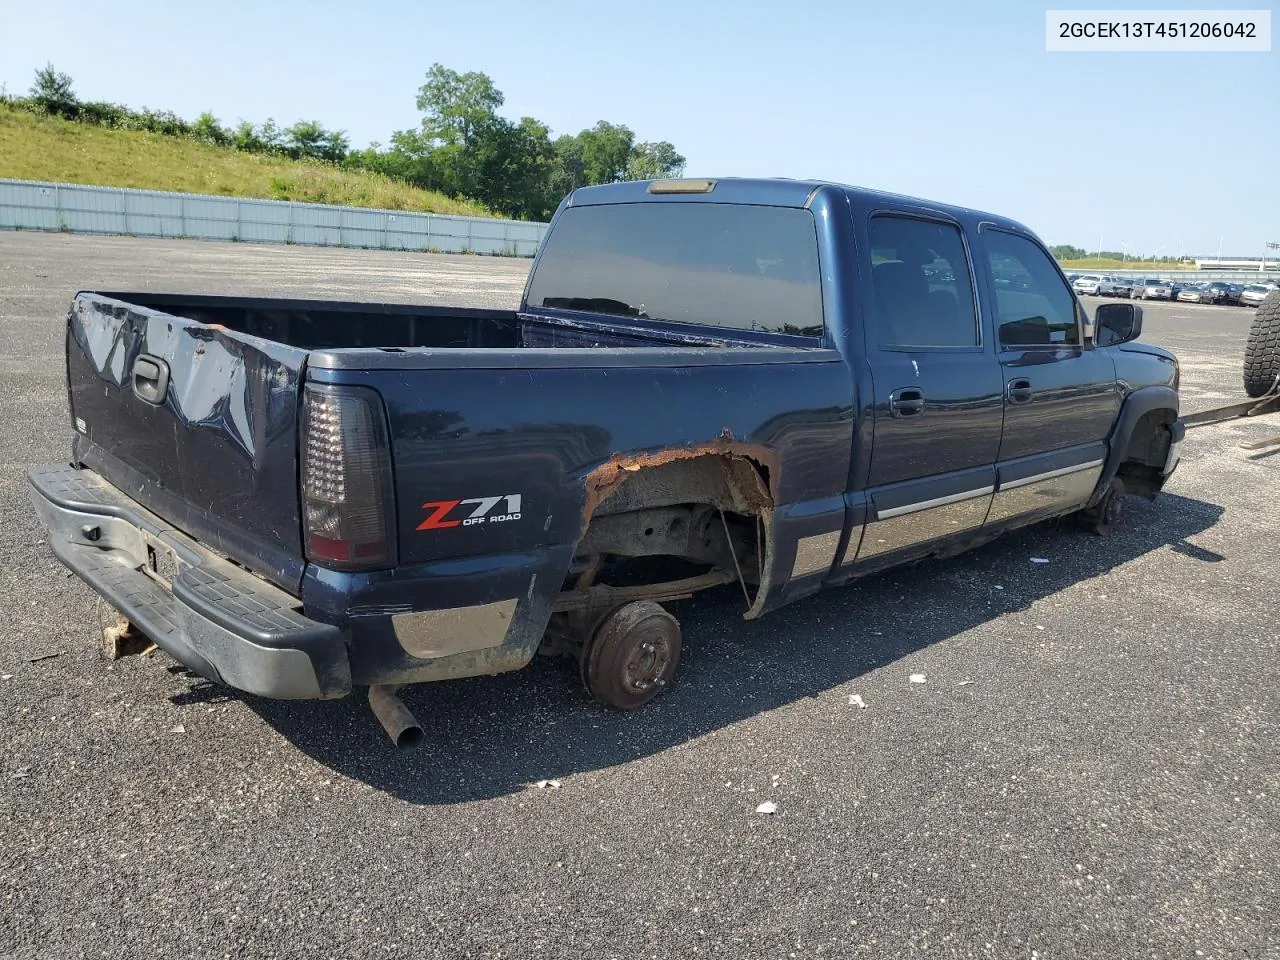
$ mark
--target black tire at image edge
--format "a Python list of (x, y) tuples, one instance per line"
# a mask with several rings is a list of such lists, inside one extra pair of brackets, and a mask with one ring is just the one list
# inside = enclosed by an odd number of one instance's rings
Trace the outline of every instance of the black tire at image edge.
[(1280, 290), (1268, 295), (1257, 308), (1246, 345), (1243, 374), (1245, 392), (1251, 397), (1261, 397), (1268, 393), (1280, 375)]

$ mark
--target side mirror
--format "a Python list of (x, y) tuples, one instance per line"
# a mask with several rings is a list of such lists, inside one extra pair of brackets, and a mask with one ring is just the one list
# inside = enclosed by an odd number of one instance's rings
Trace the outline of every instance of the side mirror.
[(1095, 313), (1095, 341), (1098, 346), (1114, 345), (1131, 341), (1140, 336), (1142, 328), (1142, 307), (1132, 303), (1112, 303), (1099, 306)]

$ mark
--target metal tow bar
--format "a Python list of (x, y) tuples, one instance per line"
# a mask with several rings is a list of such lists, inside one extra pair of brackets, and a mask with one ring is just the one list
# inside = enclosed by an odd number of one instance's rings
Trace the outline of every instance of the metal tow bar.
[[(1199, 412), (1182, 417), (1182, 421), (1188, 429), (1240, 418), (1255, 417), (1280, 412), (1280, 376), (1278, 376), (1270, 391), (1263, 396)], [(1241, 448), (1247, 450), (1260, 450), (1280, 443), (1280, 434), (1240, 443)]]

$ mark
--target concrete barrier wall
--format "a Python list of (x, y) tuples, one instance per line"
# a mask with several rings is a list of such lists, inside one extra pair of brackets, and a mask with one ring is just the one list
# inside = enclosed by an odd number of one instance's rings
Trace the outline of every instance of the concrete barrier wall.
[(534, 256), (548, 225), (530, 222), (142, 190), (0, 179), (0, 228), (124, 235), (443, 252)]
[[(533, 257), (546, 232), (548, 224), (531, 222), (143, 190), (0, 179), (0, 229), (20, 229), (163, 237), (459, 253), (463, 252)], [(1068, 272), (1148, 277), (1173, 276), (1190, 283), (1214, 279), (1249, 282), (1280, 277), (1280, 259), (1268, 264), (1267, 272), (1231, 270), (1155, 270), (1142, 268), (1101, 271), (1074, 268)]]

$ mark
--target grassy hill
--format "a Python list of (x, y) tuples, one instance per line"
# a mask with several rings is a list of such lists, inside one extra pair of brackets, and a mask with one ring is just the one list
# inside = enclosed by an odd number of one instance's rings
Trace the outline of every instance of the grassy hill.
[(437, 192), (419, 189), (366, 171), (349, 171), (325, 164), (235, 151), (176, 137), (137, 131), (122, 131), (33, 114), (0, 106), (0, 178), (24, 179), (357, 206), (386, 209), (480, 216), (495, 215), (476, 204), (454, 200)]
[(1064, 270), (1082, 270), (1099, 271), (1122, 270), (1140, 270), (1154, 273), (1165, 273), (1173, 271), (1196, 269), (1194, 264), (1177, 261), (1124, 261), (1117, 259), (1093, 257), (1080, 259), (1059, 261)]

